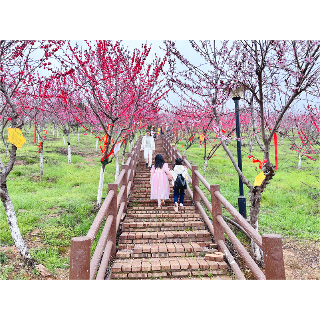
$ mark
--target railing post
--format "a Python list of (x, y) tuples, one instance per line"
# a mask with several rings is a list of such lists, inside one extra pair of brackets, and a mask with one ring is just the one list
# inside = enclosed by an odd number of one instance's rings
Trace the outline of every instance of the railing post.
[(91, 238), (86, 236), (81, 237), (76, 237), (71, 239), (70, 265), (70, 269), (69, 278), (71, 280), (90, 280), (90, 258)]
[(200, 213), (198, 207), (197, 209), (196, 202), (199, 201), (200, 201), (200, 196), (196, 190), (196, 186), (199, 187), (199, 179), (197, 175), (196, 175), (194, 171), (199, 169), (197, 165), (192, 165), (192, 181), (193, 201), (195, 205), (195, 209), (197, 214), (199, 214)]
[(185, 163), (185, 160), (187, 160), (187, 156), (186, 155), (182, 155), (182, 158)]
[(125, 202), (125, 204), (123, 212), (126, 213), (127, 213), (127, 195), (128, 177), (128, 172), (129, 166), (127, 165), (122, 165), (121, 168), (121, 170), (125, 169), (125, 173), (122, 180), (121, 184), (121, 188), (124, 184), (125, 188), (122, 198), (120, 199), (120, 203)]
[(111, 201), (108, 209), (106, 219), (109, 215), (113, 215), (113, 219), (107, 240), (111, 240), (113, 244), (112, 247), (111, 252), (111, 256), (115, 257), (116, 249), (116, 237), (117, 231), (116, 227), (117, 223), (117, 198), (118, 184), (114, 183), (109, 183), (108, 186), (108, 194), (110, 190), (114, 190), (114, 195), (112, 200)]
[[(220, 193), (220, 185), (210, 185), (211, 200), (212, 208), (212, 214), (214, 233), (214, 238), (216, 243), (218, 243), (218, 240), (223, 240), (223, 242), (225, 242), (225, 238), (223, 229), (222, 227), (217, 220), (217, 216), (222, 214), (222, 207), (220, 202), (216, 197), (214, 193), (215, 191), (219, 191)], [(221, 250), (220, 247), (219, 250)]]
[(285, 274), (284, 261), (283, 256), (282, 243), (281, 236), (276, 234), (262, 234), (262, 249), (264, 254), (265, 270), (266, 280), (286, 280)]

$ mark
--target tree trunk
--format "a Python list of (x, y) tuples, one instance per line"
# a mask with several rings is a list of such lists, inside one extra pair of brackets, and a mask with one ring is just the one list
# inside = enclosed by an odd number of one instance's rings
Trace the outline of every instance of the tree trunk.
[(208, 159), (206, 156), (205, 161), (204, 167), (204, 171), (205, 173), (208, 165)]
[(122, 165), (126, 164), (125, 163), (125, 157), (126, 149), (128, 142), (128, 140), (126, 140), (122, 150)]
[(40, 178), (41, 180), (41, 176), (43, 175), (43, 142), (41, 142), (40, 153)]
[(57, 139), (59, 136), (59, 128), (57, 128)]
[(70, 139), (69, 132), (67, 132), (67, 136), (68, 152), (68, 164), (71, 164), (71, 150)]
[(99, 183), (97, 199), (97, 205), (99, 206), (101, 205), (102, 195), (104, 179), (104, 173), (105, 169), (103, 165), (101, 164), (100, 176)]
[(65, 146), (65, 141), (64, 132), (63, 134), (63, 140)]
[[(258, 216), (260, 207), (261, 197), (261, 191), (259, 187), (254, 187), (253, 190), (250, 195), (251, 206), (250, 215), (250, 223), (253, 228), (258, 232)], [(252, 240), (251, 241), (251, 246), (253, 255), (256, 262), (264, 263), (263, 262), (263, 258), (261, 255), (259, 246)]]
[(183, 153), (184, 156), (187, 150), (186, 148)]
[(34, 262), (24, 241), (20, 232), (18, 225), (15, 211), (10, 197), (7, 188), (6, 181), (2, 182), (1, 189), (2, 191), (0, 195), (1, 195), (1, 200), (4, 206), (5, 211), (10, 231), (12, 238), (14, 241), (15, 245), (19, 251), (24, 260), (29, 264), (33, 264)]
[(302, 156), (301, 158), (301, 153), (299, 153), (299, 157), (298, 168), (300, 171), (301, 167), (301, 162)]
[(115, 161), (116, 163), (116, 167), (115, 180), (118, 178), (119, 174), (119, 152), (115, 153), (117, 154), (114, 154)]

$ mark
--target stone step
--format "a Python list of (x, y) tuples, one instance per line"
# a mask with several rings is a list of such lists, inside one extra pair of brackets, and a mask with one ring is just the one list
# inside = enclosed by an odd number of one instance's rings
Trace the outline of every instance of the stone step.
[[(118, 250), (116, 256), (117, 259), (135, 258), (160, 257), (185, 256), (203, 256), (207, 254), (213, 254), (218, 252), (217, 245), (212, 243), (208, 243), (204, 246), (200, 246), (197, 242), (191, 242), (189, 243), (171, 243), (149, 244), (118, 244)], [(220, 259), (213, 259), (219, 261), (223, 261), (223, 254), (219, 252)]]
[(200, 257), (195, 257), (177, 258), (173, 257), (171, 258), (157, 258), (137, 259), (115, 260), (112, 269), (111, 279), (136, 279), (167, 278), (182, 278), (208, 276), (213, 277), (219, 275), (226, 275), (228, 271), (226, 262), (208, 261)]

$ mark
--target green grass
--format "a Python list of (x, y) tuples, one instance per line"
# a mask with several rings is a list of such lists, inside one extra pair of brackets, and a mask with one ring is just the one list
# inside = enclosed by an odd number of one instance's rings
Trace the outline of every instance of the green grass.
[[(305, 157), (302, 158), (302, 168), (298, 171), (298, 154), (290, 150), (290, 142), (285, 139), (284, 144), (278, 143), (279, 163), (279, 169), (270, 183), (262, 194), (261, 205), (259, 216), (259, 223), (260, 233), (277, 233), (283, 236), (297, 237), (302, 239), (319, 240), (320, 229), (319, 214), (319, 154), (316, 163)], [(230, 160), (222, 147), (220, 147), (214, 156), (209, 161), (206, 172), (203, 171), (204, 165), (203, 154), (204, 156), (204, 148), (199, 149), (199, 143), (186, 151), (186, 155), (189, 162), (193, 165), (199, 165), (199, 171), (206, 179), (211, 184), (219, 184), (222, 195), (236, 208), (238, 207), (237, 200), (239, 194), (238, 183), (238, 176)], [(261, 172), (257, 164), (248, 159), (249, 151), (249, 147), (242, 147), (243, 172), (253, 185), (256, 176)], [(249, 216), (250, 210), (249, 190), (244, 184), (244, 189), (247, 205), (247, 216)], [(263, 160), (263, 154), (256, 145), (252, 153), (258, 160)], [(236, 144), (233, 140), (228, 147), (236, 159)], [(210, 200), (210, 194), (200, 181), (200, 188), (206, 195)], [(274, 163), (274, 148), (272, 145), (270, 155)], [(183, 151), (180, 144), (178, 147), (179, 151)], [(230, 217), (226, 211), (223, 213)]]
[[(17, 152), (17, 161), (7, 180), (8, 190), (16, 212), (18, 224), (23, 237), (31, 241), (41, 241), (41, 247), (35, 249), (31, 248), (30, 252), (33, 258), (55, 274), (57, 269), (69, 268), (69, 258), (67, 249), (70, 245), (71, 238), (86, 235), (97, 212), (95, 205), (97, 195), (100, 170), (101, 150), (95, 151), (95, 139), (93, 135), (81, 135), (79, 144), (77, 134), (71, 134), (72, 164), (67, 164), (67, 154), (62, 154), (61, 150), (67, 150), (67, 145), (63, 144), (62, 134), (60, 129), (58, 140), (53, 138), (49, 129), (47, 139), (44, 144), (44, 174), (40, 180), (40, 170), (38, 146), (33, 143), (33, 130), (28, 135), (28, 130), (22, 130), (27, 141)], [(14, 244), (9, 230), (4, 208), (0, 205), (0, 247), (10, 246)], [(115, 160), (106, 166), (103, 193), (102, 197), (106, 197), (107, 185), (114, 182), (115, 166)], [(3, 142), (0, 146), (1, 159), (6, 164), (9, 160), (5, 157)], [(4, 276), (11, 270), (2, 265), (0, 274)], [(31, 235), (34, 230), (41, 230), (36, 236)], [(94, 250), (96, 244), (95, 240), (92, 250)], [(121, 166), (121, 155), (119, 161)]]

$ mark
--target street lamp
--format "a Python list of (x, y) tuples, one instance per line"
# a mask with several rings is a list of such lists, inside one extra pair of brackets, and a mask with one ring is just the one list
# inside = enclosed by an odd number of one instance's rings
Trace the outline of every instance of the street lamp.
[[(242, 86), (235, 89), (231, 94), (231, 96), (235, 103), (236, 128), (237, 142), (237, 150), (238, 166), (242, 173), (242, 161), (241, 148), (240, 133), (240, 129), (239, 108), (239, 101), (241, 97), (242, 97), (245, 90)], [(238, 204), (239, 212), (245, 219), (246, 217), (246, 199), (244, 195), (243, 188), (243, 183), (239, 175), (239, 192), (240, 194), (238, 198)]]

